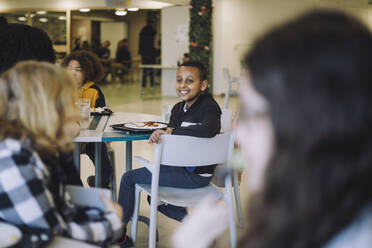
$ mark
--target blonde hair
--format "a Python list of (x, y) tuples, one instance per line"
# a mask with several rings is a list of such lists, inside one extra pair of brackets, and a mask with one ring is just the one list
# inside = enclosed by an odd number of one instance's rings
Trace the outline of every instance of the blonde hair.
[(66, 150), (71, 148), (71, 142), (60, 142), (63, 141), (71, 141), (73, 137), (67, 137), (68, 134), (64, 131), (65, 127), (78, 120), (78, 115), (76, 105), (77, 94), (73, 80), (63, 68), (44, 62), (27, 61), (19, 63), (11, 69), (2, 74), (0, 78), (0, 141), (8, 137), (23, 140), (29, 137), (35, 149), (54, 151), (59, 150)]

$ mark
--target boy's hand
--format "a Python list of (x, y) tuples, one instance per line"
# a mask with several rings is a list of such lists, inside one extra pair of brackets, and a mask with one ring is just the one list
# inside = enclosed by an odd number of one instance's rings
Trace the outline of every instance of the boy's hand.
[(172, 128), (167, 128), (167, 130), (165, 130), (159, 129), (153, 132), (150, 137), (148, 141), (149, 144), (159, 144), (161, 141), (161, 135), (166, 134), (171, 134), (172, 130)]

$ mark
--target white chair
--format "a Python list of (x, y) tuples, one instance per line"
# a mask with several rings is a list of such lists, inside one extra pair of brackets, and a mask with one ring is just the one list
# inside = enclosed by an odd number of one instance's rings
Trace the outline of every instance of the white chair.
[(230, 168), (228, 162), (234, 147), (234, 137), (229, 131), (228, 133), (220, 134), (212, 138), (200, 138), (188, 136), (170, 135), (162, 135), (162, 139), (161, 143), (156, 145), (152, 166), (147, 160), (140, 157), (135, 157), (136, 160), (144, 164), (152, 173), (152, 180), (151, 185), (141, 184), (136, 184), (135, 189), (135, 204), (131, 227), (131, 237), (135, 243), (136, 241), (137, 225), (140, 200), (140, 193), (142, 190), (151, 196), (151, 202), (149, 236), (149, 247), (154, 248), (156, 245), (156, 222), (158, 201), (178, 206), (188, 207), (197, 205), (206, 195), (210, 195), (218, 199), (226, 201), (228, 205), (230, 236), (231, 247), (235, 247), (236, 239), (236, 234), (234, 216), (234, 209), (232, 195), (232, 188), (231, 177), (227, 176), (225, 183), (226, 192), (224, 193), (219, 190), (211, 184), (205, 187), (194, 189), (189, 189), (159, 186), (159, 176), (160, 164), (183, 167), (190, 166), (202, 166), (214, 164), (225, 164), (226, 168)]
[(220, 110), (222, 111), (221, 119), (221, 127), (220, 131), (221, 133), (230, 132), (231, 130), (232, 111), (231, 109), (224, 108)]
[(239, 83), (240, 78), (238, 77), (231, 77), (229, 72), (228, 68), (223, 68), (223, 71), (224, 77), (226, 81), (226, 90), (224, 102), (224, 108), (228, 109), (228, 105), (231, 93), (232, 84), (235, 83)]
[[(236, 170), (232, 170), (232, 181), (234, 189), (235, 204), (238, 223), (239, 228), (243, 228), (243, 217), (241, 204), (240, 193), (238, 178), (237, 172)], [(221, 122), (221, 133), (230, 132), (231, 132), (232, 110), (230, 109), (222, 109)], [(212, 179), (212, 183), (219, 187), (225, 187), (225, 167), (222, 165), (218, 165), (216, 168), (214, 175)], [(239, 117), (239, 113), (237, 113), (235, 117), (237, 120)]]

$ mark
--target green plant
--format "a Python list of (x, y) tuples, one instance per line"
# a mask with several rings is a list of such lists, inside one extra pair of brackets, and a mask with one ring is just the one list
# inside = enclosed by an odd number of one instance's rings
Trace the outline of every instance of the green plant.
[(212, 81), (211, 77), (212, 65), (211, 61), (212, 31), (212, 0), (190, 0), (190, 17), (189, 40), (190, 41), (189, 48), (189, 56), (191, 60), (202, 62), (208, 70), (209, 87), (209, 91), (213, 90), (212, 89)]

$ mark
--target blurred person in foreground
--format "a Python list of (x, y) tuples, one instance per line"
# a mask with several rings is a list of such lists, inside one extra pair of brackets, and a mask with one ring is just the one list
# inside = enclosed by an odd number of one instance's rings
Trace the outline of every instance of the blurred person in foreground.
[(19, 63), (11, 69), (3, 73), (0, 78), (0, 200), (0, 216), (2, 220), (15, 225), (46, 230), (54, 234), (65, 235), (80, 240), (97, 243), (101, 245), (120, 237), (122, 226), (121, 222), (122, 212), (121, 207), (116, 203), (111, 202), (108, 198), (102, 197), (104, 204), (104, 210), (88, 208), (78, 208), (69, 201), (69, 196), (65, 189), (63, 165), (53, 164), (44, 164), (37, 153), (41, 152), (54, 154), (60, 151), (68, 152), (72, 150), (72, 140), (76, 124), (79, 119), (76, 104), (77, 96), (75, 83), (65, 70), (49, 63), (29, 61)]
[[(372, 36), (368, 28), (354, 18), (340, 12), (316, 10), (306, 14), (286, 24), (276, 28), (259, 38), (245, 59), (247, 72), (245, 81), (240, 90), (243, 103), (242, 118), (237, 131), (237, 138), (241, 146), (246, 161), (248, 185), (253, 194), (249, 201), (247, 230), (239, 243), (239, 247), (268, 248), (275, 247), (324, 247), (328, 248), (345, 247), (370, 247), (372, 243), (372, 132), (370, 128), (372, 124), (372, 116), (370, 108), (372, 104), (372, 75), (370, 69), (372, 65)], [(222, 230), (226, 222), (221, 222), (221, 218), (227, 218), (226, 209), (211, 201), (207, 201), (186, 219), (184, 225), (179, 228), (174, 237), (176, 247), (207, 247)]]
[(22, 24), (4, 24), (0, 26), (0, 73), (10, 68), (20, 61), (28, 60), (47, 61), (45, 62), (55, 63), (56, 57), (51, 40), (47, 34), (41, 29)]
[[(41, 29), (22, 24), (5, 24), (0, 27), (0, 73), (1, 73), (14, 66), (18, 62), (28, 60), (33, 60), (49, 62), (54, 64), (56, 59), (55, 51), (54, 51), (52, 43), (48, 35)], [(72, 153), (66, 153), (59, 151), (53, 154), (43, 151), (38, 151), (41, 158), (45, 164), (61, 164), (64, 172), (68, 175), (64, 178), (66, 184), (78, 185), (81, 186), (83, 185), (81, 181), (80, 176), (73, 164), (73, 160)]]

